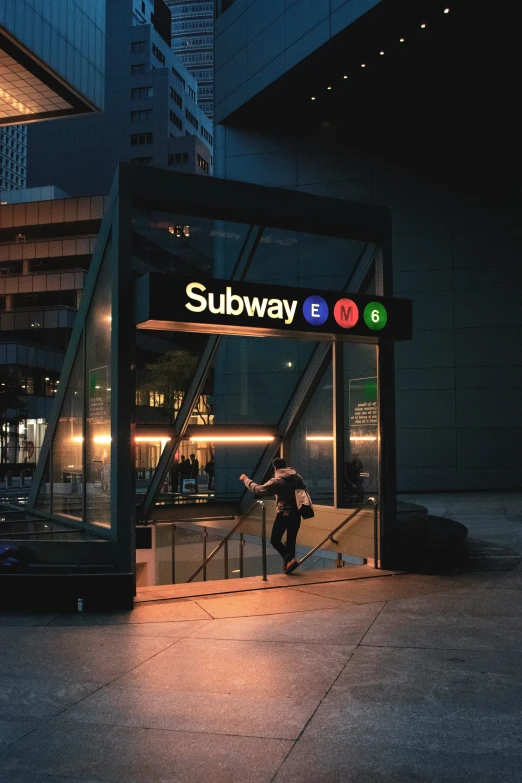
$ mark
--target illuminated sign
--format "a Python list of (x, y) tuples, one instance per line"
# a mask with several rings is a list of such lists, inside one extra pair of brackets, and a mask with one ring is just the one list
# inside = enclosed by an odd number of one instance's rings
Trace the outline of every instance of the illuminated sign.
[(335, 336), (365, 338), (373, 343), (382, 339), (411, 339), (411, 302), (407, 300), (355, 294), (349, 294), (263, 284), (210, 279), (196, 279), (167, 274), (151, 273), (139, 278), (135, 285), (135, 320), (138, 328), (261, 336), (280, 336), (331, 339)]

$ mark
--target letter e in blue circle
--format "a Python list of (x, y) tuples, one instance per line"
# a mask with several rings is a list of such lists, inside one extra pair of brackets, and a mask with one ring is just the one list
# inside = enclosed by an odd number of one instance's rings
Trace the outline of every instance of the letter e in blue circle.
[(329, 309), (326, 301), (322, 297), (315, 295), (307, 298), (303, 304), (303, 313), (305, 318), (308, 323), (314, 326), (324, 324), (328, 317)]

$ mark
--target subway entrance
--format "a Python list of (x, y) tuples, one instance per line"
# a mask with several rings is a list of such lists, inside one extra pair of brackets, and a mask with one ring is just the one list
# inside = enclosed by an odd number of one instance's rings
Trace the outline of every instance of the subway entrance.
[[(302, 522), (297, 544), (306, 555), (355, 511), (354, 518), (313, 557), (332, 563), (368, 561), (389, 568), (396, 534), (393, 342), (411, 337), (411, 303), (391, 297), (390, 220), (385, 208), (320, 198), (303, 193), (120, 165), (71, 340), (29, 501), (29, 510), (82, 533), (74, 546), (53, 556), (90, 563), (111, 567), (142, 589), (185, 581), (259, 574), (262, 516), (270, 527), (274, 512), (271, 498), (261, 507), (238, 480), (243, 472), (259, 484), (270, 478), (273, 458), (281, 456), (303, 476), (314, 500), (315, 516)], [(282, 570), (268, 548), (267, 570)], [(200, 569), (210, 552), (224, 541), (215, 557)]]

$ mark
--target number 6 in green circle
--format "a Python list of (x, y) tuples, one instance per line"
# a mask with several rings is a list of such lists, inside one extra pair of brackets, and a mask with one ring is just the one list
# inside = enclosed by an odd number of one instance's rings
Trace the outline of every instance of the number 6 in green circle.
[(363, 317), (364, 321), (369, 328), (373, 330), (381, 330), (386, 325), (388, 318), (387, 312), (384, 306), (378, 302), (371, 302), (364, 308)]

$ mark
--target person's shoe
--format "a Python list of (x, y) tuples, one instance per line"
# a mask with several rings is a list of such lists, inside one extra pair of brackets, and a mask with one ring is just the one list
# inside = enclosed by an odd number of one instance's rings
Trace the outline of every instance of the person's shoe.
[(289, 574), (293, 573), (298, 566), (299, 565), (298, 561), (294, 558), (286, 564), (285, 570), (285, 574), (289, 575)]

